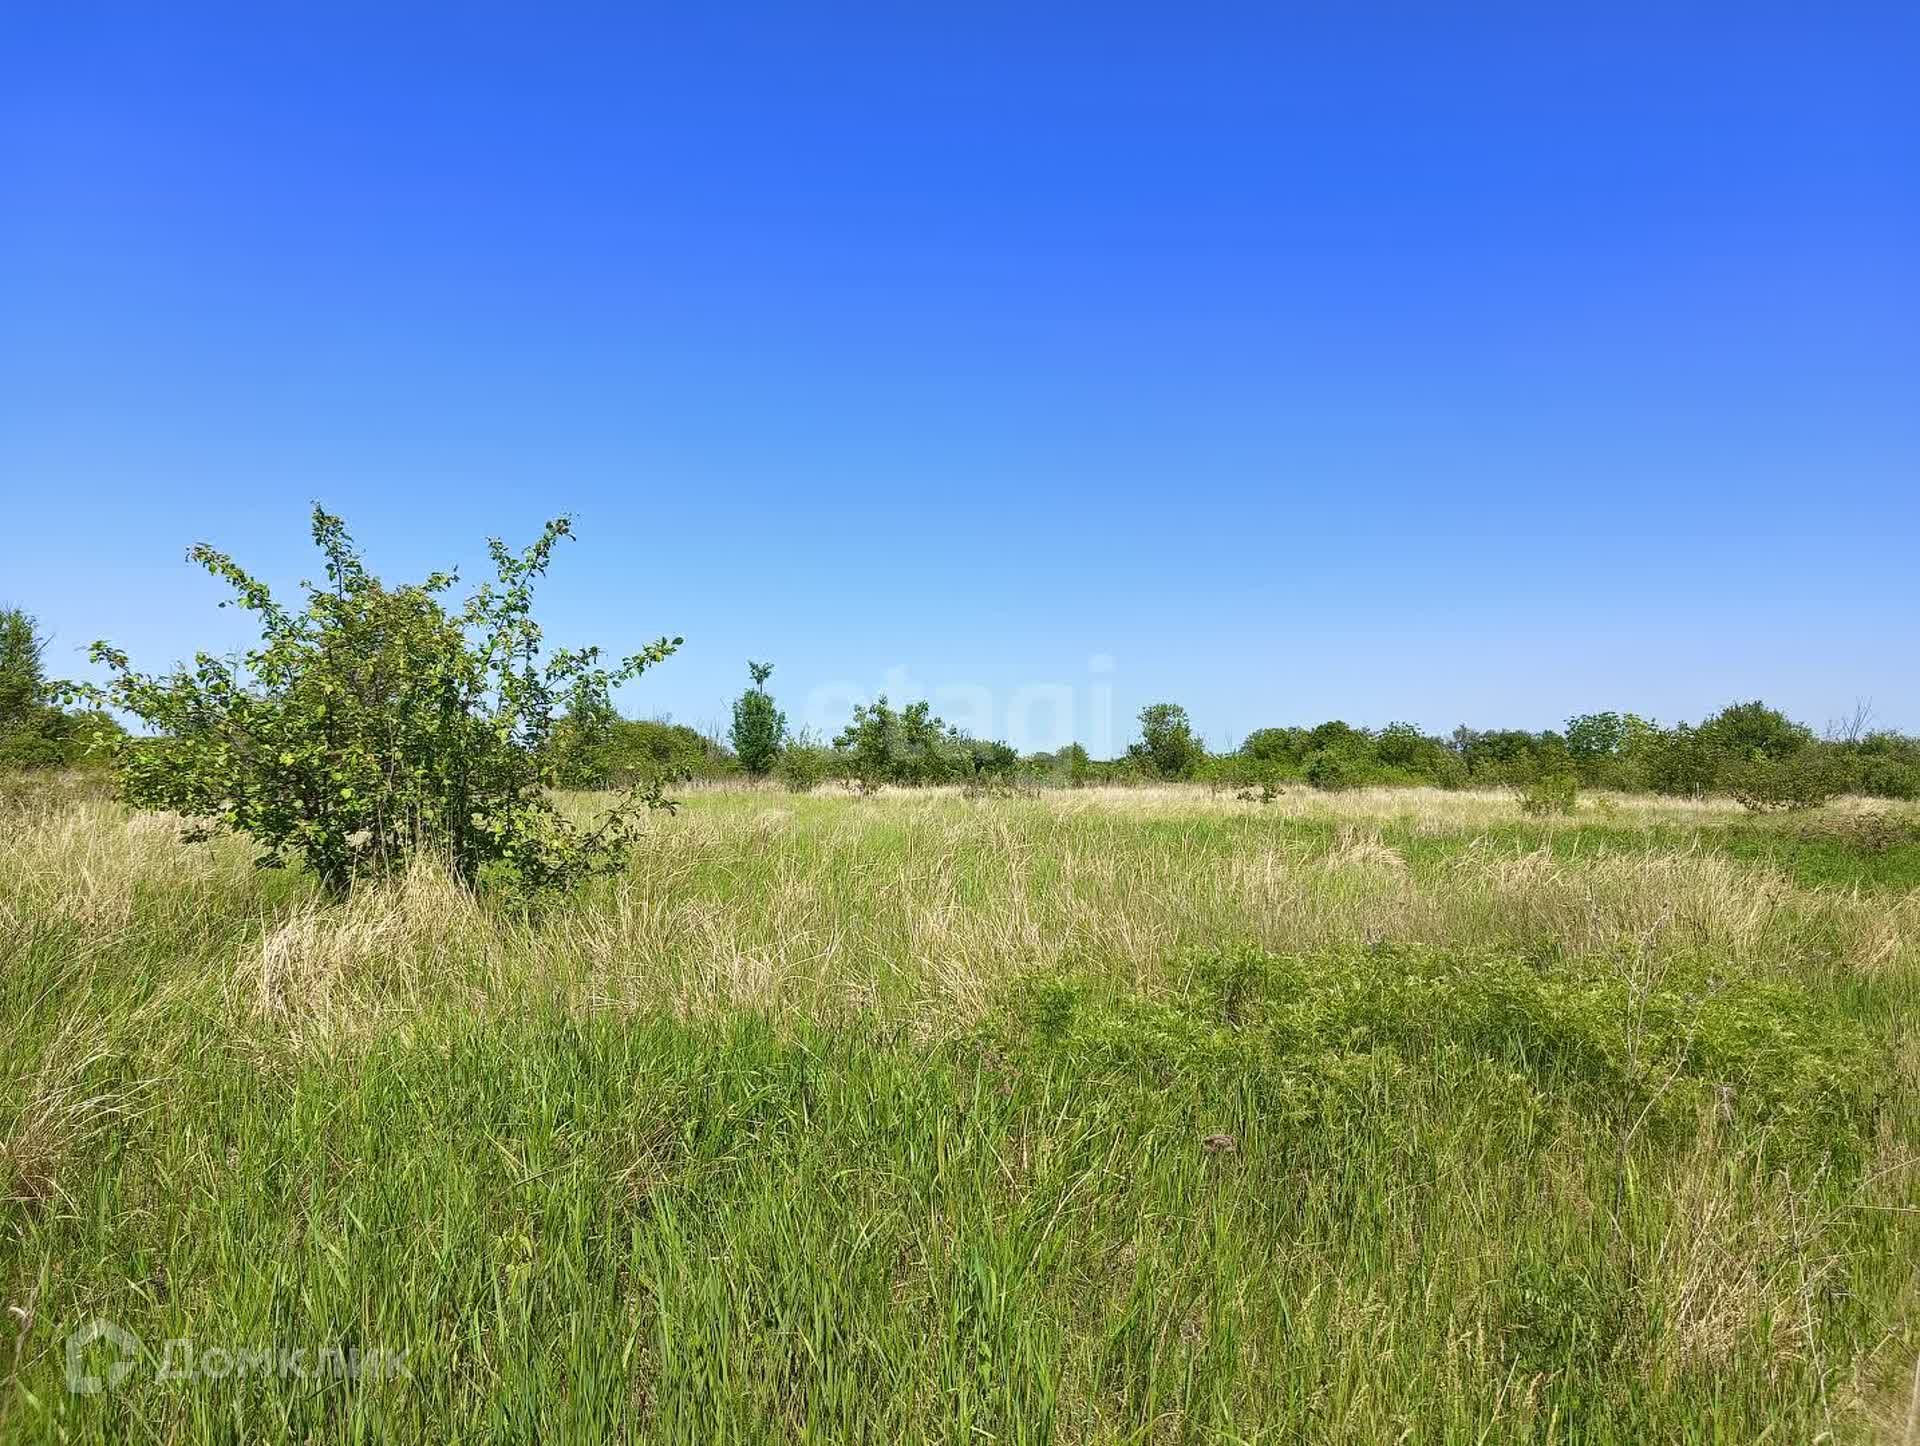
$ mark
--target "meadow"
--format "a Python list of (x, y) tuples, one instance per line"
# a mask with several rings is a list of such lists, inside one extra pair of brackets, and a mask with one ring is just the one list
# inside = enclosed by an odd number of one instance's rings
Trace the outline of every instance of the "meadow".
[[(1587, 794), (1568, 817), (1526, 817), (1506, 791), (1288, 789), (1266, 804), (1178, 784), (977, 797), (947, 788), (801, 794), (745, 786), (684, 789), (677, 814), (654, 813), (625, 873), (531, 911), (460, 887), (429, 861), (336, 903), (300, 871), (257, 872), (245, 840), (183, 844), (177, 818), (133, 811), (70, 779), (0, 800), (0, 1436), (7, 1440), (1342, 1442), (1915, 1442), (1920, 1429), (1920, 825), (1911, 806), (1845, 799), (1810, 815), (1749, 816), (1730, 802)], [(68, 1332), (95, 1318), (132, 1334), (71, 1356), (103, 1389), (70, 1391)]]

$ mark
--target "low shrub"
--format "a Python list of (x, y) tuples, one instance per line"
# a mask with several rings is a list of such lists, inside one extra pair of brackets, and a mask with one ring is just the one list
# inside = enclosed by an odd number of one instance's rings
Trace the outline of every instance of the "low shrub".
[(325, 582), (303, 584), (304, 607), (287, 607), (228, 556), (202, 543), (188, 555), (234, 591), (233, 602), (255, 615), (260, 643), (237, 657), (197, 653), (193, 664), (152, 676), (134, 671), (125, 653), (99, 641), (91, 655), (112, 674), (106, 689), (85, 689), (89, 702), (130, 712), (155, 732), (154, 740), (119, 739), (115, 752), (122, 795), (135, 806), (172, 811), (194, 821), (186, 837), (202, 842), (223, 831), (252, 839), (262, 868), (300, 860), (334, 893), (343, 894), (359, 879), (402, 871), (417, 853), (444, 858), (464, 884), (492, 882), (526, 893), (549, 893), (624, 867), (644, 808), (669, 806), (656, 787), (622, 800), (586, 829), (559, 812), (545, 794), (553, 776), (550, 745), (560, 722), (592, 714), (596, 729), (587, 752), (598, 753), (612, 689), (674, 653), (681, 640), (663, 637), (609, 669), (596, 649), (548, 648), (532, 615), (533, 595), (570, 523), (558, 518), (521, 554), (490, 542), (496, 576), (457, 610), (444, 605), (456, 576), (437, 572), (416, 585), (388, 586), (367, 570), (341, 519), (314, 508), (311, 535), (325, 562)]
[(1365, 763), (1343, 748), (1327, 747), (1315, 750), (1306, 760), (1304, 771), (1306, 781), (1315, 788), (1324, 791), (1341, 791), (1361, 786), (1369, 780)]
[(833, 759), (829, 749), (809, 741), (791, 741), (782, 749), (774, 766), (775, 773), (788, 790), (795, 793), (809, 793), (822, 784), (830, 774)]
[(1722, 778), (1729, 794), (1752, 812), (1804, 810), (1821, 806), (1845, 791), (1845, 770), (1837, 760), (1823, 751), (1808, 748), (1779, 759), (1760, 757), (1727, 766)]
[(1576, 809), (1578, 800), (1578, 778), (1570, 771), (1543, 774), (1521, 785), (1517, 790), (1520, 807), (1525, 814), (1534, 817), (1570, 814)]

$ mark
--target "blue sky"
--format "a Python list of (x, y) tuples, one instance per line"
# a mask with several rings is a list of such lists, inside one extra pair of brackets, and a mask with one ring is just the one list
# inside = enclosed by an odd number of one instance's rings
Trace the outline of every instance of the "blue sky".
[[(500, 6), (90, 6), (15, 7), (0, 62), (0, 597), (40, 615), (63, 673), (102, 635), (149, 667), (244, 636), (182, 551), (210, 539), (284, 587), (312, 573), (304, 516), (313, 498), (346, 515), (378, 570), (402, 577), (480, 559), (486, 534), (525, 540), (560, 510), (579, 522), (545, 595), (554, 637), (622, 646), (674, 631), (687, 648), (621, 700), (629, 712), (712, 722), (760, 657), (797, 718), (891, 683), (1003, 734), (1023, 688), (1068, 689), (1074, 734), (1119, 746), (1142, 703), (1175, 698), (1216, 745), (1273, 722), (1555, 725), (1571, 712), (1626, 707), (1671, 720), (1758, 694), (1817, 724), (1870, 698), (1881, 721), (1920, 729), (1920, 498), (1920, 13), (1909, 6)], [(1029, 716), (1021, 743), (1053, 743), (1066, 726)]]

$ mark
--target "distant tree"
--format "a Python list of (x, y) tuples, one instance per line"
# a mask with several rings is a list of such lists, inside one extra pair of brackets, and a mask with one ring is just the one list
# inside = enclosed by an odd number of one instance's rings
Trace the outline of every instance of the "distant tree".
[(1249, 734), (1241, 746), (1240, 752), (1243, 757), (1265, 764), (1299, 764), (1310, 750), (1309, 736), (1304, 729), (1269, 727), (1258, 729)]
[(1017, 751), (1005, 742), (973, 739), (969, 738), (961, 741), (955, 752), (959, 761), (971, 776), (977, 779), (1011, 779), (1020, 761)]
[(748, 665), (753, 685), (734, 702), (730, 739), (741, 766), (751, 777), (763, 777), (772, 770), (786, 735), (786, 720), (765, 690), (765, 684), (773, 670), (773, 664), (750, 661)]
[(1709, 747), (1723, 750), (1734, 758), (1743, 761), (1757, 758), (1780, 759), (1799, 751), (1814, 741), (1812, 730), (1790, 720), (1782, 713), (1757, 699), (1728, 706), (1702, 723), (1697, 731), (1698, 738)]
[(1533, 778), (1543, 767), (1554, 768), (1565, 756), (1565, 743), (1557, 733), (1534, 734), (1523, 730), (1475, 730), (1463, 726), (1454, 731), (1451, 745), (1464, 764), (1468, 774), (1481, 781), (1520, 782)]
[(555, 783), (563, 788), (594, 789), (607, 787), (612, 775), (612, 746), (619, 717), (606, 690), (594, 686), (591, 678), (576, 679), (569, 696), (566, 714), (556, 722), (549, 746)]
[(1070, 784), (1075, 787), (1084, 786), (1089, 780), (1092, 772), (1090, 756), (1085, 747), (1076, 741), (1066, 744), (1056, 756), (1065, 773)]
[(863, 792), (871, 792), (885, 784), (917, 785), (944, 781), (958, 769), (962, 737), (933, 713), (924, 699), (894, 711), (884, 694), (869, 705), (856, 705), (851, 721), (834, 740), (834, 747), (844, 767)]
[(1389, 767), (1412, 769), (1418, 766), (1428, 748), (1429, 741), (1414, 724), (1395, 722), (1387, 725), (1374, 739), (1374, 754), (1380, 763)]
[(1614, 756), (1626, 743), (1628, 732), (1626, 721), (1616, 712), (1602, 712), (1575, 716), (1568, 720), (1565, 736), (1568, 750), (1574, 759), (1581, 762)]
[(1311, 729), (1307, 737), (1306, 744), (1308, 751), (1332, 748), (1354, 750), (1356, 745), (1365, 743), (1365, 736), (1362, 731), (1341, 720), (1330, 720)]
[(1162, 779), (1188, 779), (1205, 755), (1205, 750), (1193, 734), (1186, 710), (1175, 703), (1155, 703), (1140, 712), (1141, 739), (1129, 747), (1128, 753)]
[(105, 711), (68, 712), (55, 701), (76, 694), (75, 685), (46, 679), (43, 664), (46, 642), (32, 616), (18, 608), (0, 608), (0, 769), (70, 766), (89, 761), (109, 740), (124, 735), (121, 728)]
[(1368, 781), (1366, 763), (1352, 746), (1336, 744), (1316, 749), (1307, 756), (1304, 768), (1305, 777), (1314, 788), (1326, 791), (1338, 791), (1360, 786)]
[(171, 810), (196, 820), (190, 839), (227, 831), (252, 837), (264, 868), (298, 857), (336, 894), (359, 879), (395, 869), (421, 850), (445, 859), (464, 882), (495, 880), (529, 892), (556, 889), (623, 866), (641, 808), (666, 804), (656, 788), (629, 797), (584, 831), (558, 812), (542, 791), (551, 778), (550, 747), (561, 703), (598, 715), (612, 687), (672, 654), (681, 640), (662, 638), (612, 669), (600, 666), (598, 649), (542, 651), (542, 631), (531, 615), (534, 588), (571, 523), (558, 518), (521, 554), (490, 542), (496, 579), (480, 587), (457, 614), (439, 601), (457, 578), (437, 572), (418, 585), (389, 587), (366, 570), (341, 520), (315, 507), (311, 535), (325, 558), (326, 585), (305, 584), (305, 608), (291, 611), (228, 556), (202, 543), (188, 557), (231, 585), (239, 605), (257, 615), (262, 641), (238, 660), (199, 653), (192, 665), (162, 676), (135, 673), (123, 652), (96, 642), (92, 655), (114, 674), (105, 695), (159, 735), (119, 749), (122, 792), (135, 804)]
[(10, 733), (28, 724), (45, 702), (46, 683), (43, 666), (45, 641), (38, 633), (35, 619), (19, 608), (0, 609), (0, 732)]

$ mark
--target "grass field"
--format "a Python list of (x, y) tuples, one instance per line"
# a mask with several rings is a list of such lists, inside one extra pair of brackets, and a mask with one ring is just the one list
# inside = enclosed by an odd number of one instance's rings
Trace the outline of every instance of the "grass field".
[[(1528, 820), (1506, 796), (1405, 790), (1249, 803), (1175, 787), (990, 799), (694, 791), (623, 876), (537, 918), (507, 916), (427, 870), (332, 906), (300, 875), (255, 873), (244, 845), (183, 846), (174, 825), (74, 790), (14, 797), (0, 817), (0, 1438), (44, 1440), (457, 1440), (1906, 1442), (1920, 1439), (1920, 830), (1859, 803), (1807, 818), (1749, 820), (1728, 804), (1591, 799), (1571, 819)], [(135, 1336), (73, 1357), (104, 1389), (69, 1391), (67, 1333), (98, 1318)]]

